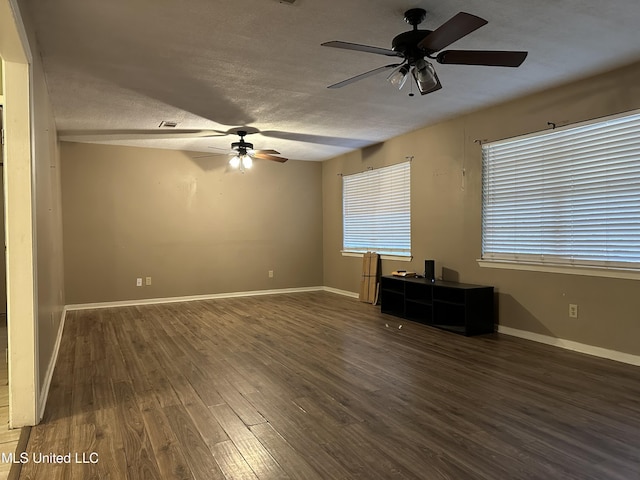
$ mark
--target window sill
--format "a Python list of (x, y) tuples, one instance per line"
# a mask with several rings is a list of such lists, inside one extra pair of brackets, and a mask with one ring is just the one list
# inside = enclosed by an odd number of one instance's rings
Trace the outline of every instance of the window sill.
[[(380, 257), (383, 260), (390, 260), (410, 262), (414, 258), (411, 256), (407, 256), (391, 255), (381, 254)], [(365, 253), (359, 252), (341, 251), (342, 256), (351, 257), (358, 257), (362, 258)]]
[(640, 270), (589, 266), (574, 266), (531, 263), (496, 260), (477, 259), (478, 265), (485, 268), (533, 271), (540, 272), (565, 274), (604, 277), (623, 279), (640, 280)]

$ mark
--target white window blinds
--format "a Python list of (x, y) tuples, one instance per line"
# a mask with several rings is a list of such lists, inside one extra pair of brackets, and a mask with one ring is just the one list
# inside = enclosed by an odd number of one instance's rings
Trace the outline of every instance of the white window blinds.
[(367, 171), (343, 177), (343, 252), (362, 252), (373, 251), (381, 254), (407, 256), (411, 256), (410, 193), (410, 161), (391, 166)]
[(580, 125), (483, 145), (483, 259), (616, 268), (640, 268), (640, 113), (634, 113)]

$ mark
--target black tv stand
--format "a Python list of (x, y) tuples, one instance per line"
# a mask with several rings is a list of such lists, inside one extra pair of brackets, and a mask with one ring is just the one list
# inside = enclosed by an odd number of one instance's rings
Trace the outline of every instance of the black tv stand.
[(389, 314), (468, 336), (494, 332), (493, 303), (493, 287), (435, 280), (435, 282), (424, 278), (412, 278), (392, 276), (382, 276), (381, 281), (381, 312)]

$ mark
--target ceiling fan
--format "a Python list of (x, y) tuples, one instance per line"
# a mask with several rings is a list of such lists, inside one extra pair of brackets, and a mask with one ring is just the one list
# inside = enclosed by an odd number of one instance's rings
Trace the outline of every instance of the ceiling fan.
[(400, 63), (389, 64), (355, 76), (329, 86), (328, 88), (340, 88), (384, 71), (392, 70), (387, 80), (399, 89), (403, 87), (409, 74), (412, 74), (420, 92), (423, 95), (439, 90), (442, 86), (432, 65), (426, 58), (434, 60), (441, 64), (475, 65), (513, 67), (519, 67), (525, 59), (528, 52), (520, 51), (451, 50), (442, 51), (444, 48), (488, 23), (486, 20), (468, 13), (460, 12), (433, 31), (418, 29), (418, 25), (423, 22), (426, 16), (426, 11), (420, 7), (405, 11), (404, 20), (414, 29), (397, 35), (392, 42), (392, 49), (388, 49), (339, 41), (322, 42), (323, 46), (359, 51), (394, 57), (399, 57), (403, 59)]
[[(108, 130), (104, 129), (96, 130), (58, 130), (58, 138), (63, 141), (80, 142), (123, 141), (150, 140), (193, 139), (219, 137), (238, 134), (238, 130), (233, 128), (226, 131), (216, 130), (208, 130), (159, 128), (157, 129), (142, 129)], [(358, 148), (364, 145), (368, 141), (349, 137), (340, 137), (275, 130), (262, 130), (252, 127), (240, 127), (248, 134), (258, 133), (262, 135), (279, 139), (299, 142), (351, 148)]]
[(253, 162), (253, 158), (268, 160), (283, 163), (287, 161), (287, 158), (279, 157), (280, 153), (274, 150), (253, 150), (253, 144), (245, 141), (244, 137), (249, 133), (244, 130), (239, 130), (235, 133), (240, 136), (240, 140), (231, 144), (232, 153), (233, 157), (230, 159), (229, 163), (232, 168), (238, 169), (242, 172), (252, 167)]
[(239, 134), (240, 140), (231, 144), (231, 152), (233, 156), (230, 161), (230, 165), (234, 168), (238, 168), (242, 171), (252, 167), (252, 159), (256, 158), (284, 163), (289, 159), (278, 156), (280, 152), (273, 150), (255, 150), (252, 143), (245, 141), (244, 136), (253, 133), (263, 133), (256, 129), (250, 132), (244, 129), (235, 131), (203, 130), (113, 130), (59, 131), (59, 139), (65, 141), (96, 141), (141, 140), (154, 139), (158, 140), (175, 139), (208, 138)]

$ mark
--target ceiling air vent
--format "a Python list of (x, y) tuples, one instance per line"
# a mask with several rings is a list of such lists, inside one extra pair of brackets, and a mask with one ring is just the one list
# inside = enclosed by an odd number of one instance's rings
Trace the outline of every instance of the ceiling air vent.
[(161, 121), (159, 125), (160, 128), (174, 128), (176, 127), (178, 123), (174, 121)]
[(280, 3), (285, 4), (290, 4), (288, 5), (294, 4), (296, 0), (279, 0)]

